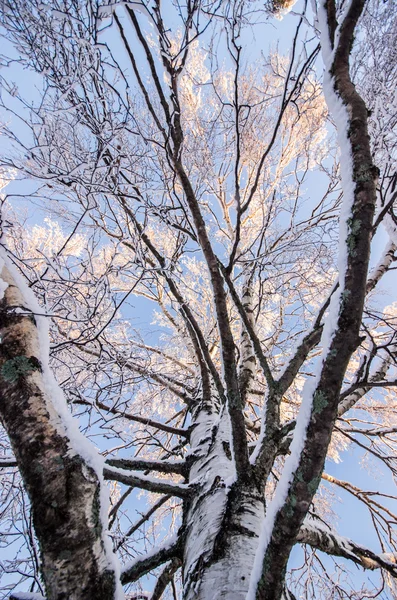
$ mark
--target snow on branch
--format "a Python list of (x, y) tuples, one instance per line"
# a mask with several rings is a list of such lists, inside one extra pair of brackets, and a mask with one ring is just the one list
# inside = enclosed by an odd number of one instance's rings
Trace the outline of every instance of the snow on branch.
[[(3, 250), (0, 254), (1, 287), (3, 294), (0, 300), (1, 323), (0, 382), (0, 404), (1, 420), (9, 437), (24, 483), (29, 495), (35, 528), (42, 532), (41, 545), (44, 580), (51, 571), (51, 585), (47, 584), (49, 593), (56, 587), (59, 594), (76, 585), (76, 579), (94, 595), (105, 579), (115, 598), (121, 599), (123, 594), (118, 578), (118, 560), (114, 555), (110, 539), (107, 533), (108, 509), (108, 492), (103, 479), (102, 468), (103, 460), (95, 448), (80, 432), (77, 422), (69, 412), (64, 396), (49, 366), (49, 337), (48, 324), (34, 295)], [(61, 536), (70, 556), (67, 561), (60, 562), (56, 540)], [(43, 506), (52, 506), (51, 519)], [(55, 564), (63, 566), (54, 577)], [(76, 564), (85, 565), (77, 574)]]
[[(121, 469), (142, 471), (151, 470), (158, 471), (164, 473), (168, 473), (183, 474), (186, 469), (186, 461), (156, 461), (146, 460), (113, 458), (105, 460), (107, 465)], [(0, 465), (1, 467), (1, 460)]]
[(385, 570), (394, 577), (397, 577), (397, 553), (387, 553), (377, 554), (365, 547), (358, 544), (347, 538), (341, 536), (331, 529), (308, 520), (301, 528), (297, 538), (298, 543), (307, 544), (314, 548), (333, 556), (337, 556), (354, 561), (365, 569), (375, 570), (381, 568)]
[(344, 377), (351, 357), (360, 343), (359, 336), (365, 298), (373, 219), (376, 200), (376, 185), (379, 171), (373, 163), (368, 133), (368, 111), (365, 103), (351, 82), (349, 68), (349, 59), (356, 28), (364, 6), (361, 0), (352, 0), (340, 26), (336, 41), (334, 23), (329, 21), (329, 11), (336, 9), (333, 0), (318, 4), (322, 53), (325, 67), (324, 92), (330, 112), (335, 120), (341, 154), (341, 174), (343, 198), (339, 220), (340, 225), (338, 270), (339, 289), (330, 302), (329, 314), (321, 339), (323, 349), (313, 379), (306, 383), (289, 456), (268, 509), (260, 538), (248, 595), (249, 600), (277, 599), (281, 596), (284, 585), (284, 574), (290, 552), (319, 484), (335, 421)]
[(105, 479), (118, 481), (123, 484), (135, 487), (156, 493), (168, 494), (182, 498), (190, 496), (192, 492), (192, 488), (183, 484), (176, 484), (171, 482), (153, 478), (131, 471), (127, 472), (113, 467), (105, 467), (103, 472)]
[(370, 273), (368, 278), (367, 285), (367, 293), (373, 290), (381, 278), (389, 269), (395, 259), (395, 253), (397, 248), (397, 244), (390, 238), (388, 241), (381, 257), (377, 264)]

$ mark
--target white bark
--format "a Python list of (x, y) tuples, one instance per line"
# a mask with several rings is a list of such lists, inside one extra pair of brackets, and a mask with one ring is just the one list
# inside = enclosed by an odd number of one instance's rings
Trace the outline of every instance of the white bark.
[[(184, 560), (184, 573), (185, 585), (184, 600), (219, 600), (223, 598), (231, 600), (243, 600), (247, 592), (250, 572), (257, 547), (259, 527), (264, 515), (264, 508), (261, 496), (248, 489), (237, 493), (238, 498), (234, 498), (235, 467), (230, 453), (230, 426), (228, 414), (224, 409), (220, 415), (209, 414), (202, 410), (197, 416), (191, 439), (193, 452), (197, 458), (191, 469), (191, 483), (198, 484), (198, 493), (194, 495), (186, 517), (186, 542)], [(239, 503), (238, 514), (231, 510), (231, 504)], [(232, 522), (224, 522), (231, 518)]]

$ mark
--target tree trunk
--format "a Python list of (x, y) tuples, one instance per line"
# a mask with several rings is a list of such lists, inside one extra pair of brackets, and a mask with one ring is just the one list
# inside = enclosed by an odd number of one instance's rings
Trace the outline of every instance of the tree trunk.
[(9, 436), (31, 504), (35, 531), (40, 545), (43, 577), (47, 600), (113, 600), (116, 596), (117, 584), (100, 517), (100, 482), (97, 472), (72, 446), (66, 428), (54, 406), (52, 393), (59, 391), (51, 388), (43, 372), (42, 353), (36, 321), (23, 293), (8, 269), (3, 267), (1, 276), (4, 295), (0, 302), (0, 418)]
[(206, 409), (201, 408), (193, 423), (191, 438), (193, 464), (190, 471), (190, 482), (197, 484), (197, 490), (184, 517), (184, 526), (186, 533), (184, 560), (184, 600), (244, 600), (248, 589), (250, 574), (258, 543), (258, 534), (264, 515), (264, 505), (263, 496), (250, 481), (238, 486), (235, 482), (235, 468), (230, 449), (230, 427), (229, 416), (226, 410), (222, 410), (220, 415), (210, 408)]

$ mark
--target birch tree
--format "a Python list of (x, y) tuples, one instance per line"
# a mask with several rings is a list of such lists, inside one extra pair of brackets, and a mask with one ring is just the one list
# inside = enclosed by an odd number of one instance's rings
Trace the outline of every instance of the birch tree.
[[(14, 550), (0, 556), (4, 572), (2, 597), (60, 599), (180, 598), (184, 600), (268, 600), (302, 598), (341, 598), (396, 597), (396, 508), (390, 480), (396, 475), (396, 304), (384, 292), (392, 286), (396, 249), (396, 11), (391, 2), (365, 1), (262, 4), (254, 1), (106, 2), (95, 0), (2, 0), (2, 24), (7, 56), (2, 56), (3, 178), (14, 179), (2, 196), (0, 395), (3, 547)], [(368, 511), (369, 544), (347, 535), (337, 523), (337, 493)], [(380, 471), (385, 482), (364, 486), (357, 472), (347, 474), (342, 462), (348, 452)], [(36, 88), (30, 94), (22, 80), (27, 72)], [(277, 46), (275, 27), (289, 40)], [(331, 466), (341, 461), (339, 478)]]

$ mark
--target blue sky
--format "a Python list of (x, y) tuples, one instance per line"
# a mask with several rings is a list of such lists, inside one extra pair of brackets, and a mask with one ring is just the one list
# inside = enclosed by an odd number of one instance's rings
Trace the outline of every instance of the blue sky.
[[(340, 533), (361, 543), (377, 549), (377, 542), (374, 536), (366, 510), (345, 492), (337, 490), (342, 502), (335, 504), (334, 509), (338, 514), (339, 520), (337, 528)], [(262, 50), (266, 52), (269, 48), (276, 48), (277, 43), (280, 52), (288, 52), (292, 33), (295, 29), (296, 17), (288, 14), (281, 22), (275, 23), (271, 20), (263, 26), (261, 36), (251, 39), (250, 30), (246, 30), (247, 45), (246, 58), (247, 63), (256, 63)], [(337, 464), (330, 460), (326, 466), (326, 471), (340, 479), (348, 479), (365, 489), (373, 487), (373, 480), (368, 474), (365, 468), (358, 468), (357, 464), (362, 457), (362, 451), (349, 449), (343, 456), (343, 461)], [(151, 331), (148, 343), (156, 343), (162, 330), (157, 327), (151, 327), (153, 304), (141, 298), (135, 297), (131, 300), (132, 308), (125, 315), (126, 319), (131, 315), (134, 326)], [(32, 206), (22, 198), (12, 198), (12, 194), (28, 195), (37, 184), (30, 181), (15, 181), (10, 184), (6, 191), (10, 196), (13, 205), (20, 210), (29, 209), (28, 224), (41, 223), (46, 213), (36, 206)], [(4, 73), (12, 72), (10, 77), (24, 96), (34, 103), (40, 96), (40, 78), (14, 64), (9, 68), (3, 69)], [(379, 488), (387, 492), (394, 492), (394, 486), (389, 474), (379, 469)], [(316, 194), (320, 195), (324, 183), (320, 174), (313, 174), (309, 180), (311, 195)], [(22, 138), (27, 132), (16, 117), (1, 115)], [(376, 238), (372, 263), (377, 261), (377, 254), (383, 247), (385, 232), (381, 229)], [(106, 33), (112, 46), (116, 51), (121, 49), (121, 45), (115, 32), (108, 29)], [(3, 100), (13, 109), (15, 99), (3, 91)], [(385, 281), (390, 290), (394, 287), (395, 276), (390, 275)], [(3, 149), (7, 150), (7, 144), (2, 137)], [(299, 10), (300, 4), (296, 4), (295, 11)], [(357, 575), (358, 581), (362, 578)], [(374, 579), (378, 576), (374, 574)]]

